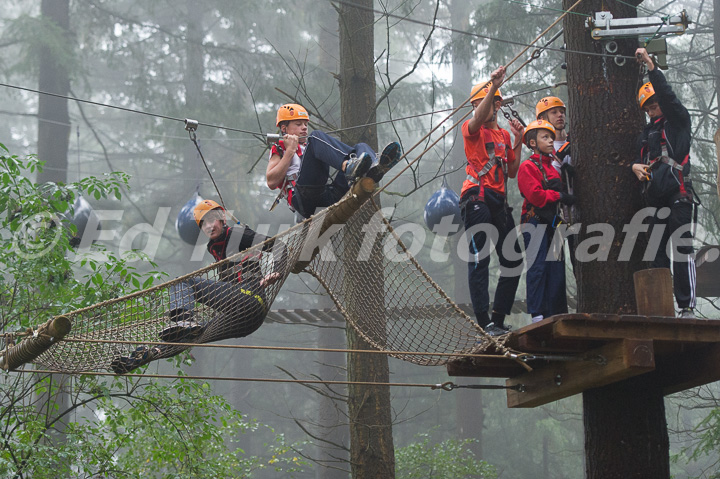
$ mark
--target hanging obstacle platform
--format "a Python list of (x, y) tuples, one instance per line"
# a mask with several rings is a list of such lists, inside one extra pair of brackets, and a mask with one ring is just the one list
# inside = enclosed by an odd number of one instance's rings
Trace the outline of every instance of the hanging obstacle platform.
[[(536, 407), (586, 391), (642, 375), (652, 374), (665, 395), (720, 380), (720, 321), (677, 318), (673, 317), (672, 289), (669, 269), (639, 271), (635, 276), (635, 284), (639, 315), (567, 314), (554, 316), (512, 332), (506, 343), (507, 347), (527, 353), (526, 357), (533, 369), (528, 372), (514, 363), (497, 361), (490, 358), (466, 358), (448, 363), (447, 369), (450, 376), (497, 377), (507, 378), (506, 385), (516, 388), (507, 390), (507, 403), (509, 408), (523, 408)], [(645, 292), (655, 288), (667, 291), (662, 300), (653, 302), (647, 301)]]
[[(313, 275), (326, 290), (345, 320), (373, 347), (394, 357), (421, 365), (445, 365), (449, 359), (484, 352), (498, 355), (498, 362), (518, 363), (518, 354), (504, 346), (505, 338), (491, 338), (439, 287), (412, 256), (372, 198), (377, 191), (374, 180), (365, 178), (357, 182), (341, 201), (269, 240), (222, 261), (157, 286), (64, 314), (54, 320), (67, 319), (72, 328), (61, 341), (61, 335), (39, 329), (32, 339), (28, 334), (5, 337), (0, 356), (6, 369), (13, 370), (28, 361), (53, 371), (69, 373), (106, 370), (122, 374), (152, 361), (173, 356), (197, 344), (247, 336), (261, 325), (288, 274), (303, 272)], [(186, 291), (195, 284), (195, 298), (201, 298), (206, 284), (224, 280), (246, 257), (250, 262), (243, 266), (243, 278), (256, 286), (234, 289), (228, 300), (216, 305), (197, 301), (194, 309), (192, 334), (177, 342), (164, 332), (173, 330), (175, 324), (169, 316), (173, 295)], [(280, 279), (260, 289), (255, 280), (273, 272), (280, 273)], [(14, 354), (27, 348), (32, 354)], [(42, 351), (32, 344), (43, 341)], [(519, 363), (521, 370), (530, 369), (526, 363)]]

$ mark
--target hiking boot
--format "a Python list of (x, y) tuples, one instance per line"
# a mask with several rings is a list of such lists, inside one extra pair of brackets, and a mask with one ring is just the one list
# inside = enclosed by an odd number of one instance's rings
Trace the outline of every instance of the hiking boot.
[(367, 153), (364, 152), (357, 156), (352, 153), (346, 163), (344, 173), (347, 181), (352, 182), (359, 178), (364, 176), (372, 166), (373, 160)]
[(385, 147), (380, 155), (380, 157), (377, 164), (370, 168), (366, 176), (373, 179), (377, 183), (382, 179), (384, 175), (398, 163), (402, 155), (402, 150), (401, 145), (397, 142), (392, 142)]
[(492, 322), (483, 328), (488, 335), (493, 336), (500, 336), (506, 334), (510, 332), (510, 328), (503, 326), (497, 326)]
[(188, 342), (198, 337), (203, 332), (204, 327), (194, 320), (182, 320), (184, 321), (179, 321), (163, 329), (159, 334), (160, 339), (167, 342)]
[(694, 313), (694, 309), (692, 308), (687, 307), (681, 309), (679, 317), (685, 319), (697, 319), (697, 318)]
[(149, 347), (143, 345), (138, 347), (128, 356), (123, 356), (114, 358), (110, 366), (115, 374), (124, 374), (144, 364), (148, 360), (151, 350)]

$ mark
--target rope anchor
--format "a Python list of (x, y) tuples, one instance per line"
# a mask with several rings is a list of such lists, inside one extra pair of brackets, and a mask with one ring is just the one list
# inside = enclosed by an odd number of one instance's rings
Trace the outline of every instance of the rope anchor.
[(512, 386), (492, 385), (458, 385), (450, 381), (442, 383), (431, 386), (432, 391), (433, 390), (441, 389), (447, 391), (451, 391), (455, 389), (463, 388), (470, 389), (478, 389), (495, 390), (506, 389), (515, 390), (519, 392), (524, 392), (526, 387), (522, 384)]

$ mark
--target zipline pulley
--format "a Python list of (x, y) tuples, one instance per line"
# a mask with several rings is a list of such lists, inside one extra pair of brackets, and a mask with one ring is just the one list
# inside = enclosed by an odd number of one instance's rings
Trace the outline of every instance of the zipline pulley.
[(195, 133), (199, 125), (198, 121), (186, 118), (184, 121), (185, 126), (185, 130), (189, 132), (190, 138), (194, 141), (196, 140), (196, 136)]

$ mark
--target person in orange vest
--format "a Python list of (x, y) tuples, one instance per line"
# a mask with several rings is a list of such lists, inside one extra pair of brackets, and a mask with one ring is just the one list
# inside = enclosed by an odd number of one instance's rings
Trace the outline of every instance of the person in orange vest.
[[(283, 198), (287, 199), (288, 206), (304, 218), (308, 218), (314, 214), (317, 208), (330, 206), (340, 200), (349, 189), (352, 182), (367, 175), (377, 182), (400, 160), (402, 150), (399, 142), (393, 142), (386, 146), (379, 158), (371, 147), (363, 142), (350, 146), (317, 129), (309, 134), (309, 115), (306, 109), (298, 104), (284, 104), (277, 110), (276, 125), (280, 129), (282, 137), (278, 142), (272, 145), (266, 173), (266, 181), (269, 189), (279, 189), (280, 193), (273, 207)], [(330, 167), (338, 171), (334, 179), (329, 185)]]
[[(646, 125), (640, 137), (639, 162), (632, 164), (632, 170), (643, 186), (643, 192), (648, 205), (657, 208), (655, 215), (650, 220), (650, 237), (658, 226), (662, 229), (662, 235), (652, 263), (652, 268), (670, 268), (671, 262), (667, 247), (671, 237), (674, 244), (672, 267), (675, 297), (680, 311), (680, 317), (693, 319), (696, 302), (695, 292), (696, 276), (691, 228), (693, 205), (693, 190), (689, 179), (690, 169), (691, 119), (688, 111), (675, 94), (662, 73), (656, 66), (644, 48), (640, 48), (635, 52), (638, 60), (647, 66), (649, 81), (642, 86), (638, 93), (638, 105), (649, 117), (650, 123)], [(684, 229), (679, 235), (675, 232)]]
[(554, 233), (560, 216), (559, 204), (572, 205), (575, 201), (574, 195), (564, 192), (560, 174), (553, 166), (555, 147), (555, 127), (546, 120), (535, 120), (528, 125), (523, 136), (523, 141), (534, 153), (520, 165), (518, 173), (518, 187), (524, 199), (521, 218), (521, 223), (543, 229), (539, 242), (533, 242), (534, 235), (529, 231), (523, 231), (526, 259), (528, 266), (526, 277), (527, 295), (527, 308), (533, 322), (537, 322), (547, 317), (568, 312), (567, 305), (564, 256), (561, 246), (559, 251), (552, 251)]
[[(462, 186), (460, 206), (465, 228), (469, 235), (469, 250), (468, 279), (473, 310), (479, 325), (490, 335), (504, 334), (509, 330), (504, 323), (506, 315), (510, 314), (519, 282), (518, 268), (523, 264), (511, 208), (507, 205), (506, 188), (508, 178), (514, 178), (517, 174), (523, 129), (521, 123), (515, 119), (509, 123), (515, 138), (515, 145), (511, 146), (510, 132), (498, 126), (497, 116), (502, 104), (502, 97), (498, 89), (505, 76), (505, 67), (500, 67), (492, 73), (490, 82), (473, 86), (471, 93), (471, 102), (474, 110), (472, 118), (462, 124), (462, 132), (467, 163), (466, 168), (467, 176)], [(492, 314), (489, 313), (489, 283), (490, 243), (485, 226), (490, 226), (498, 232), (495, 248), (501, 266), (500, 277), (495, 291)], [(514, 242), (513, 247), (520, 260), (510, 260), (502, 253), (506, 239)]]

